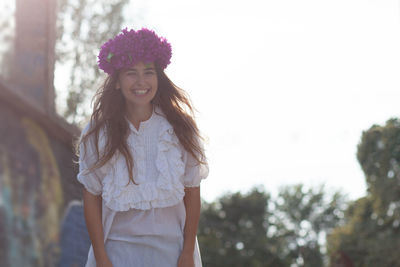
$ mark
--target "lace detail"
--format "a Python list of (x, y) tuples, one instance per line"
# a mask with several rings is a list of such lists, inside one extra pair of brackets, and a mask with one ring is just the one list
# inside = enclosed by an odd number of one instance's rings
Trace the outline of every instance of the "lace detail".
[(184, 197), (184, 187), (181, 179), (184, 174), (185, 169), (185, 165), (182, 158), (182, 151), (180, 147), (179, 140), (175, 134), (173, 128), (166, 119), (159, 120), (161, 129), (158, 138), (156, 164), (159, 174), (156, 182), (143, 182), (136, 185), (130, 182), (124, 156), (119, 156), (111, 170), (104, 178), (103, 183), (103, 191), (102, 196), (105, 203), (109, 208), (118, 211), (125, 211), (131, 208), (146, 210), (153, 208), (159, 208), (171, 206), (178, 204)]

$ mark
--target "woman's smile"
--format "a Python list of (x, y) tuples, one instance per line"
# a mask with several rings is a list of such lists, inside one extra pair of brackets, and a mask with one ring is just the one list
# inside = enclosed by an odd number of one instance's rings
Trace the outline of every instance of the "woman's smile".
[(140, 62), (130, 67), (123, 70), (119, 74), (117, 88), (120, 88), (124, 97), (129, 103), (131, 105), (137, 105), (141, 106), (146, 105), (151, 105), (151, 101), (155, 96), (157, 92), (158, 88), (158, 81), (157, 74), (154, 63), (146, 63)]
[(151, 89), (135, 89), (137, 90), (132, 90), (133, 93), (137, 96), (143, 96), (148, 94), (148, 91), (149, 93)]

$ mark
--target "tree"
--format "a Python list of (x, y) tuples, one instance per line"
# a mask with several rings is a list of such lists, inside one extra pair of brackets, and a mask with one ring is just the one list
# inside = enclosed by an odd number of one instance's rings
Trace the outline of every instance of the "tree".
[(65, 68), (69, 79), (67, 104), (65, 110), (62, 115), (71, 123), (75, 123), (79, 120), (88, 115), (82, 106), (87, 104), (88, 99), (98, 87), (103, 77), (97, 67), (97, 54), (102, 44), (120, 31), (123, 20), (123, 8), (130, 0), (83, 0), (79, 1), (65, 0), (58, 0), (58, 8), (56, 46), (56, 68)]
[(238, 193), (224, 195), (216, 202), (209, 204), (203, 202), (203, 210), (199, 225), (199, 240), (203, 262), (205, 266), (229, 266), (233, 267), (238, 266), (289, 266), (284, 261), (277, 256), (278, 244), (269, 241), (267, 235), (267, 219), (269, 215), (268, 209), (269, 195), (259, 189), (254, 189), (246, 195)]
[(331, 199), (324, 191), (322, 186), (318, 190), (306, 189), (301, 185), (282, 187), (277, 198), (273, 199), (261, 188), (256, 188), (244, 195), (240, 193), (228, 194), (211, 203), (204, 203), (199, 225), (199, 240), (204, 266), (247, 266), (251, 267), (262, 266), (322, 266), (325, 252), (320, 248), (324, 246), (323, 233), (328, 232), (341, 221), (344, 208), (344, 197), (336, 192)]
[(300, 184), (299, 185), (287, 186), (281, 189), (274, 203), (275, 207), (274, 215), (270, 220), (272, 225), (276, 225), (276, 232), (277, 236), (284, 240), (286, 245), (286, 257), (290, 259), (291, 263), (297, 266), (322, 266), (327, 264), (327, 259), (325, 256), (325, 236), (331, 232), (336, 227), (342, 223), (346, 206), (345, 198), (340, 192), (335, 192), (331, 195), (325, 192), (323, 185), (316, 188), (306, 188)]
[(400, 121), (396, 119), (389, 119), (384, 126), (373, 125), (369, 130), (363, 132), (357, 155), (360, 164), (365, 174), (368, 191), (366, 196), (355, 201), (351, 204), (345, 214), (346, 225), (336, 229), (328, 239), (329, 256), (336, 262), (340, 255), (346, 255), (352, 262), (353, 266), (372, 266), (400, 266), (400, 185)]
[(365, 174), (368, 191), (372, 199), (374, 206), (374, 211), (383, 219), (390, 219), (392, 223), (398, 226), (400, 221), (400, 157), (400, 121), (397, 119), (389, 119), (383, 127), (376, 125), (372, 126), (369, 130), (363, 133), (361, 141), (358, 147), (358, 151), (357, 156), (360, 164)]

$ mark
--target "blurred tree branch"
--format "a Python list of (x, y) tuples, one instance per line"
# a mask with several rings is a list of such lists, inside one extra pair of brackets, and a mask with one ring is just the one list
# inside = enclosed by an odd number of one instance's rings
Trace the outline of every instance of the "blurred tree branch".
[(15, 3), (11, 0), (6, 1), (2, 1), (0, 5), (0, 43), (1, 41), (0, 50), (0, 75), (4, 78), (8, 78), (9, 72), (9, 66), (11, 66), (13, 50), (13, 42), (15, 34)]
[(66, 102), (66, 108), (62, 115), (71, 123), (76, 123), (83, 118), (88, 116), (89, 111), (83, 107), (87, 105), (88, 99), (99, 86), (101, 81), (104, 76), (99, 71), (97, 67), (97, 55), (101, 45), (110, 38), (118, 33), (124, 20), (123, 15), (123, 9), (130, 0), (58, 0), (58, 9), (56, 31), (56, 67), (62, 66), (68, 69), (63, 75), (68, 75), (68, 96)]

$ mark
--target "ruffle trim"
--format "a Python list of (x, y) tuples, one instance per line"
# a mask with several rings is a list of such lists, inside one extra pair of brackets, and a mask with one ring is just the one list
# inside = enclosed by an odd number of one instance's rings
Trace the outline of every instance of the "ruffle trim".
[[(159, 135), (158, 150), (156, 161), (156, 166), (159, 172), (159, 176), (156, 182), (139, 183), (137, 186), (130, 181), (128, 185), (119, 185), (114, 181), (115, 177), (113, 171), (103, 179), (103, 190), (102, 197), (107, 207), (116, 211), (125, 211), (132, 208), (143, 210), (147, 210), (153, 208), (161, 208), (176, 205), (184, 198), (184, 187), (180, 179), (184, 174), (185, 166), (182, 157), (182, 152), (179, 145), (179, 140), (174, 133), (173, 128), (164, 118), (161, 122), (162, 128)], [(126, 176), (128, 174), (125, 167)]]

